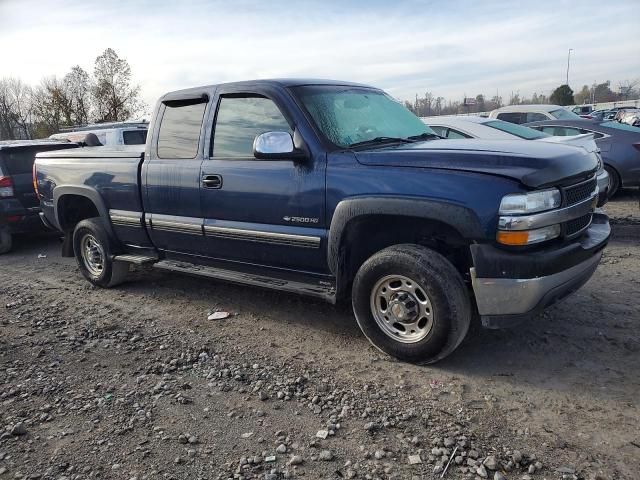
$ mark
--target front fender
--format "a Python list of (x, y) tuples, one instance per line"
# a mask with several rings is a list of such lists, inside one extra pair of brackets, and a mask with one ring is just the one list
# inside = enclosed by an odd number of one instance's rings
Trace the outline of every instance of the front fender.
[(472, 210), (464, 206), (445, 201), (419, 198), (384, 196), (369, 196), (363, 197), (348, 198), (338, 203), (332, 218), (328, 238), (328, 265), (333, 274), (337, 274), (340, 247), (344, 233), (349, 223), (359, 217), (373, 215), (386, 215), (414, 217), (438, 221), (448, 225), (460, 233), (464, 238), (473, 239), (482, 238), (484, 235), (479, 218)]

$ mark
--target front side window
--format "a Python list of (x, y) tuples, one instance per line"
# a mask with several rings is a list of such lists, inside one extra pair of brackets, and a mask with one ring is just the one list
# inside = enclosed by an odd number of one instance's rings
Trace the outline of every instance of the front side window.
[(341, 148), (347, 148), (355, 144), (381, 138), (393, 138), (408, 139), (415, 137), (434, 135), (433, 130), (426, 125), (416, 116), (382, 91), (368, 88), (331, 85), (314, 85), (297, 87), (293, 89), (318, 128), (331, 143)]
[(578, 115), (566, 109), (562, 108), (548, 112), (555, 118), (561, 120), (571, 120), (580, 119), (582, 118)]
[(549, 119), (545, 114), (537, 112), (528, 112), (526, 115), (526, 122), (529, 122), (544, 121)]
[(267, 98), (258, 96), (229, 96), (221, 98), (217, 115), (213, 141), (213, 158), (242, 158), (253, 157), (253, 145), (255, 137), (263, 133), (273, 131), (281, 131), (293, 133), (286, 119), (273, 101)]
[(549, 135), (538, 131), (531, 128), (500, 120), (492, 120), (484, 123), (482, 125), (505, 132), (523, 139), (532, 140), (548, 137)]
[(159, 158), (168, 159), (192, 159), (196, 157), (198, 152), (201, 127), (206, 105), (206, 101), (198, 99), (193, 101), (173, 101), (166, 104), (158, 136), (157, 150)]

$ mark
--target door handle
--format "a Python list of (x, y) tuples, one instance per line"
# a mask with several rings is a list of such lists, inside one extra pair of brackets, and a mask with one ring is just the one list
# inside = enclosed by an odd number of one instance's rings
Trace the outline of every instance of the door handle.
[(222, 177), (219, 175), (203, 175), (202, 179), (202, 183), (205, 188), (216, 189), (220, 189), (222, 186)]

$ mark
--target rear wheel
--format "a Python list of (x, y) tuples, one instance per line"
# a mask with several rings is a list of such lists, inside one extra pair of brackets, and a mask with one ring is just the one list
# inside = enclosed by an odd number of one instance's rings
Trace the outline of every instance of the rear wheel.
[(467, 290), (461, 277), (452, 264), (437, 252), (418, 245), (407, 244), (389, 247), (370, 257), (360, 268), (354, 281), (352, 296), (353, 309), (358, 323), (364, 334), (376, 348), (401, 360), (416, 363), (433, 363), (452, 353), (463, 340), (468, 330), (471, 318), (471, 309)]
[(0, 254), (8, 253), (12, 248), (12, 236), (7, 229), (0, 227)]
[(621, 183), (620, 177), (618, 173), (613, 167), (606, 165), (605, 168), (609, 176), (608, 198), (613, 198), (618, 191), (620, 187)]
[(75, 228), (73, 235), (73, 243), (74, 253), (80, 270), (85, 278), (95, 285), (108, 288), (123, 282), (126, 278), (129, 268), (129, 263), (115, 262), (112, 259), (115, 252), (115, 244), (110, 239), (99, 218), (93, 218), (79, 222)]

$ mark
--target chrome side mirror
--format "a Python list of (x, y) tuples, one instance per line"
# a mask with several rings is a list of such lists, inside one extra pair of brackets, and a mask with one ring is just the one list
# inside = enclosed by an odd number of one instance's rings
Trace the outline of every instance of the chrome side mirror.
[(254, 140), (253, 147), (254, 157), (261, 159), (285, 159), (297, 156), (292, 137), (288, 132), (280, 131), (269, 131), (256, 136)]

